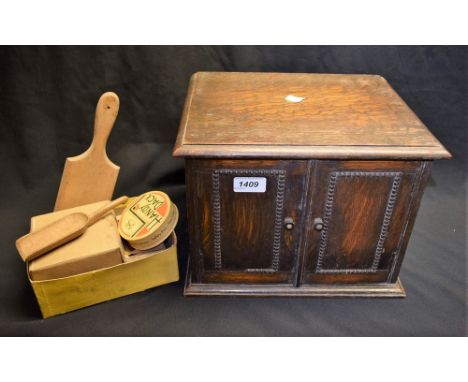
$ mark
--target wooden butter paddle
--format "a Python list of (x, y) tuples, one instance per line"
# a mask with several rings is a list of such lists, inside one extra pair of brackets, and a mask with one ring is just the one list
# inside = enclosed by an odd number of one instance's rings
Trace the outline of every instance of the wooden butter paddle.
[(54, 209), (54, 211), (61, 210), (104, 200), (111, 200), (120, 168), (109, 160), (106, 153), (106, 144), (116, 119), (119, 108), (119, 98), (114, 92), (107, 92), (102, 95), (97, 104), (95, 116), (94, 131), (94, 136), (90, 147), (83, 153), (77, 156), (66, 159), (63, 173)]
[(53, 249), (66, 243), (79, 236), (85, 232), (87, 228), (96, 222), (102, 217), (117, 206), (127, 202), (128, 196), (123, 196), (111, 202), (110, 202), (90, 215), (80, 212), (72, 213), (52, 223), (37, 231), (28, 234), (20, 238), (16, 242), (16, 247), (23, 261), (30, 261), (48, 252)]

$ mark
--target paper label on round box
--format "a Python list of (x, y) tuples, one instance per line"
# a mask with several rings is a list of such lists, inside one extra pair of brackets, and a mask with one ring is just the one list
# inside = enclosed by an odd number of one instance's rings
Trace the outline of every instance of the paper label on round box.
[(234, 177), (233, 182), (233, 188), (234, 192), (247, 193), (264, 193), (266, 190), (266, 184), (267, 179), (264, 177)]
[(142, 196), (128, 211), (129, 213), (125, 220), (124, 224), (122, 226), (124, 233), (130, 237), (139, 237), (143, 236), (151, 230), (155, 226), (161, 223), (164, 218), (167, 214), (168, 207), (168, 201), (161, 195), (156, 195), (153, 193), (149, 193)]

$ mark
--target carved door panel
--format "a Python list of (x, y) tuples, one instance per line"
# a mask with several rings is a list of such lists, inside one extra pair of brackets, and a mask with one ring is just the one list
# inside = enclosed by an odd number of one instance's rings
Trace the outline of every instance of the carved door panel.
[(421, 162), (385, 161), (317, 161), (310, 185), (313, 190), (309, 206), (309, 214), (306, 226), (306, 243), (302, 279), (303, 283), (389, 282), (400, 257), (400, 250), (405, 243), (404, 234), (409, 215), (415, 178), (420, 174)]
[(189, 195), (193, 196), (195, 200), (189, 200), (189, 226), (194, 228), (190, 236), (194, 238), (191, 243), (191, 259), (192, 277), (196, 282), (293, 283), (295, 274), (298, 246), (301, 239), (301, 226), (305, 201), (307, 161), (245, 160), (241, 161), (219, 160), (192, 160), (187, 163)]

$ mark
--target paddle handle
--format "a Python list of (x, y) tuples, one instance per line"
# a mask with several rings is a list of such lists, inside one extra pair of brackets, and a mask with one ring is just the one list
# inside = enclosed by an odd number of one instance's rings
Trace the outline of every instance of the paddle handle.
[(102, 95), (98, 101), (96, 108), (93, 140), (90, 147), (90, 151), (100, 155), (106, 155), (106, 146), (108, 138), (111, 132), (118, 114), (120, 102), (118, 96), (112, 92), (107, 92)]
[(95, 223), (96, 222), (104, 215), (119, 205), (127, 202), (128, 198), (127, 196), (123, 196), (114, 200), (108, 204), (107, 204), (92, 214), (88, 216), (88, 221), (86, 225), (88, 227)]

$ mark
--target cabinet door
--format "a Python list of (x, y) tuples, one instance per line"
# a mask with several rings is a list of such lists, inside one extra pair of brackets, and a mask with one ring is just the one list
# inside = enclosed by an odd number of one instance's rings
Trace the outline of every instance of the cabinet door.
[(293, 283), (296, 270), (297, 250), (301, 235), (300, 227), (302, 222), (305, 199), (307, 161), (245, 160), (212, 160), (192, 159), (187, 161), (188, 210), (190, 233), (192, 282), (284, 283)]
[(416, 194), (422, 192), (418, 187), (424, 166), (422, 162), (385, 161), (317, 161), (309, 184), (313, 191), (309, 206), (309, 212), (306, 231), (307, 240), (305, 248), (302, 283), (393, 282), (396, 268), (400, 264), (409, 234), (405, 235), (417, 207), (414, 202)]

